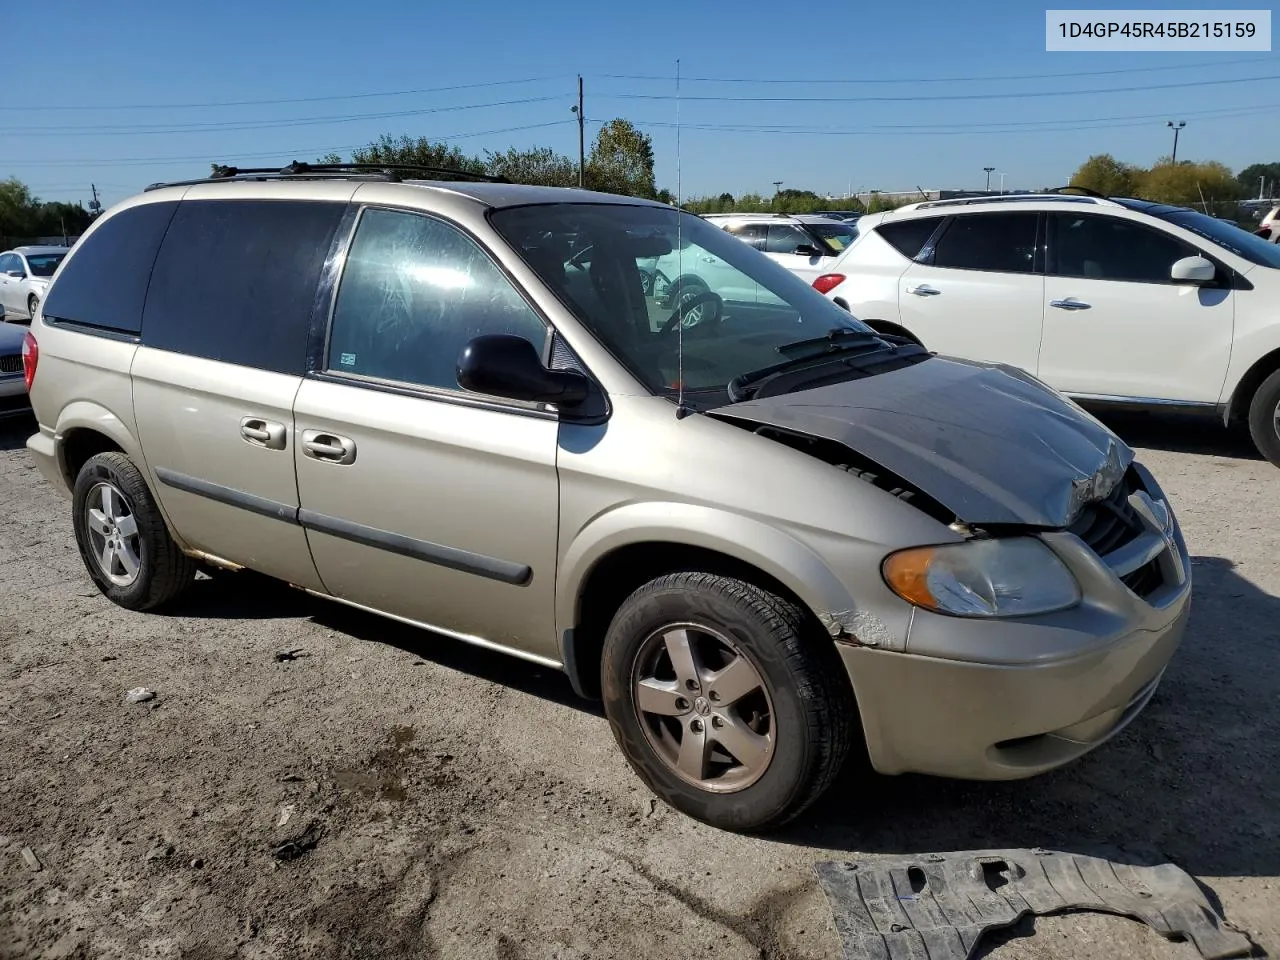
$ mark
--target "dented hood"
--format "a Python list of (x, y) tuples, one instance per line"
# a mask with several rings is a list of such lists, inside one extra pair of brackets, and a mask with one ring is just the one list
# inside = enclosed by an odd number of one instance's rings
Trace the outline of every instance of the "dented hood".
[(1015, 368), (936, 357), (894, 371), (799, 392), (731, 404), (709, 411), (712, 415), (785, 429), (841, 443), (925, 492), (967, 524), (1024, 524), (1050, 528), (1070, 525), (1083, 505), (1108, 493), (1134, 459), (1131, 449), (1106, 427), (1065, 398)]

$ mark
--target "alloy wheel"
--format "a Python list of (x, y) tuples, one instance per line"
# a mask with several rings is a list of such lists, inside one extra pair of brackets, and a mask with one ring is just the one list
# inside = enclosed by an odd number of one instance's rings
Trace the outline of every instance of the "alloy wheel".
[(119, 587), (129, 587), (138, 579), (141, 565), (139, 537), (136, 518), (127, 499), (115, 484), (101, 480), (91, 488), (85, 502), (85, 517), (92, 555), (100, 570), (110, 582)]

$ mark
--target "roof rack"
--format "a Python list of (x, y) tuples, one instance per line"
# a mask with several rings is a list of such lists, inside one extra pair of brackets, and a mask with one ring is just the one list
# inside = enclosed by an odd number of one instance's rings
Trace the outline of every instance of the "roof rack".
[(1090, 188), (1078, 185), (1070, 184), (1048, 191), (1048, 193), (1055, 194), (1062, 194), (1066, 191), (1071, 190), (1075, 190), (1079, 191), (1087, 197), (1103, 199), (1110, 199), (1107, 195), (1093, 190)]
[(328, 178), (341, 179), (354, 177), (391, 182), (402, 182), (405, 178), (401, 172), (439, 175), (483, 182), (511, 183), (507, 178), (454, 168), (392, 163), (386, 164), (362, 163), (310, 163), (295, 161), (284, 167), (243, 168), (216, 164), (209, 177), (190, 180), (154, 183), (144, 189), (148, 191), (167, 186), (191, 185), (223, 180), (252, 180), (317, 179)]
[(917, 209), (992, 203), (1037, 201), (1049, 200), (1060, 202), (1096, 204), (1106, 197), (1058, 195), (1054, 192), (1039, 194), (1007, 194), (995, 196), (970, 197), (920, 202), (912, 206)]

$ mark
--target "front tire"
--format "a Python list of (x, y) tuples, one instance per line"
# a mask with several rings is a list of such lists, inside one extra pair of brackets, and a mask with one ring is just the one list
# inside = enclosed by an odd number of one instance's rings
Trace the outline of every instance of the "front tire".
[(742, 831), (762, 831), (780, 826), (803, 811), (827, 789), (844, 763), (856, 721), (856, 709), (844, 669), (830, 643), (796, 604), (742, 580), (700, 572), (679, 572), (660, 577), (639, 588), (621, 605), (605, 637), (602, 673), (604, 708), (617, 742), (638, 775), (657, 795), (682, 812), (719, 828)]
[(80, 470), (73, 488), (73, 524), (75, 536), (85, 567), (99, 590), (119, 606), (138, 611), (154, 609), (177, 598), (193, 581), (197, 566), (193, 559), (183, 554), (171, 537), (143, 477), (126, 454), (111, 452), (98, 454), (88, 459)]
[(1280, 466), (1280, 369), (1265, 379), (1255, 392), (1250, 403), (1248, 415), (1249, 430), (1255, 446), (1262, 455), (1274, 465)]

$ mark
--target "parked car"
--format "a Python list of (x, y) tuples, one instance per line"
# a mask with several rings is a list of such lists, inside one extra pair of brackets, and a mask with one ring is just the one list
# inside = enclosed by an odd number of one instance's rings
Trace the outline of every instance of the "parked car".
[(843, 222), (856, 222), (863, 214), (857, 211), (815, 211), (814, 215)]
[[(678, 810), (725, 828), (761, 830), (793, 818), (831, 784), (856, 737), (878, 770), (992, 779), (1027, 777), (1080, 757), (1130, 722), (1151, 697), (1187, 623), (1191, 570), (1183, 538), (1160, 485), (1113, 433), (1036, 379), (1013, 368), (936, 358), (914, 345), (884, 339), (773, 261), (700, 218), (651, 201), (564, 189), (481, 182), (400, 182), (295, 165), (278, 175), (248, 174), (152, 189), (99, 217), (64, 262), (25, 340), (25, 375), (39, 423), (27, 446), (46, 478), (69, 498), (74, 535), (89, 576), (108, 599), (141, 611), (177, 600), (201, 564), (266, 573), (306, 591), (566, 673), (579, 694), (601, 697), (614, 737), (641, 779)], [(684, 300), (670, 311), (640, 290), (640, 263), (678, 251), (725, 264), (698, 299), (706, 314), (688, 327)]]
[(824, 293), (881, 331), (908, 337), (940, 353), (1015, 365), (1083, 403), (1160, 410), (1181, 409), (1215, 415), (1226, 424), (1247, 423), (1259, 452), (1280, 466), (1280, 322), (1271, 303), (1280, 296), (1280, 248), (1238, 227), (1190, 209), (1138, 200), (1056, 195), (923, 202), (861, 219), (859, 239), (828, 269), (839, 278)]
[[(24, 330), (19, 327), (0, 324), (0, 419), (26, 412), (30, 409), (24, 378), (22, 349), (24, 340)], [(0, 319), (4, 318), (0, 309)]]
[(65, 247), (43, 246), (20, 246), (0, 254), (0, 303), (5, 309), (5, 319), (34, 318), (39, 303), (57, 267), (69, 250)]
[(1280, 219), (1280, 205), (1271, 208), (1263, 217), (1254, 233), (1263, 239), (1273, 243), (1280, 243)]
[(813, 215), (757, 214), (711, 214), (704, 218), (757, 249), (810, 283), (827, 272), (829, 265), (857, 237), (858, 229), (856, 225)]

